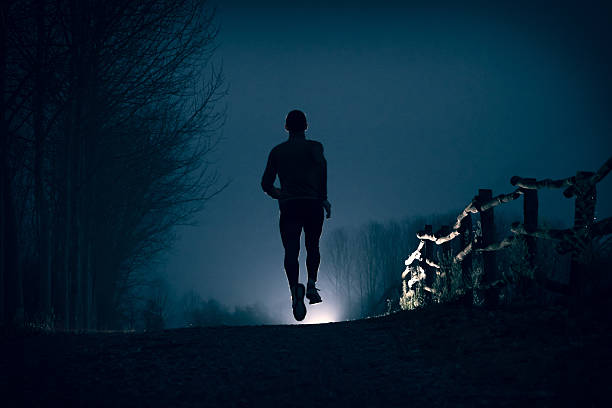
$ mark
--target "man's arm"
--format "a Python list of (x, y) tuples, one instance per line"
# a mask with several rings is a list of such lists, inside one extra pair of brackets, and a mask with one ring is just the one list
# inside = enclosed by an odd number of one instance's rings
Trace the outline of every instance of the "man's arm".
[(264, 192), (265, 192), (270, 196), (275, 199), (280, 199), (280, 190), (274, 186), (274, 182), (276, 178), (277, 172), (272, 152), (270, 152), (267, 163), (264, 173), (262, 177), (261, 185)]
[(322, 161), (322, 172), (321, 170), (322, 175), (321, 186), (322, 194), (322, 198), (327, 201), (327, 163), (322, 151), (323, 160)]
[(321, 190), (320, 194), (323, 201), (323, 206), (326, 212), (326, 218), (331, 218), (331, 205), (327, 199), (327, 163), (323, 151), (324, 150), (322, 144), (320, 144), (321, 164), (321, 184), (320, 182)]

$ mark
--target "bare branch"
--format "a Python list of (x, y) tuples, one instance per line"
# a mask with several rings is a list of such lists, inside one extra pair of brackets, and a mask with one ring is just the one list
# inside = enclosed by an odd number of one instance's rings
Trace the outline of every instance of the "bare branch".
[(501, 204), (509, 202), (517, 199), (523, 195), (524, 191), (520, 188), (509, 194), (502, 194), (493, 198), (489, 201), (485, 203), (479, 204), (477, 206), (478, 210), (482, 212), (497, 206)]
[(485, 252), (496, 251), (512, 245), (512, 244), (516, 238), (516, 235), (512, 235), (505, 238), (500, 242), (491, 244), (485, 247), (476, 249), (476, 252)]
[(610, 157), (600, 168), (591, 179), (590, 183), (595, 184), (599, 183), (602, 179), (608, 175), (608, 174), (612, 169), (612, 157)]
[(557, 189), (566, 187), (571, 186), (575, 183), (575, 177), (570, 177), (563, 179), (558, 180), (546, 179), (538, 181), (533, 181), (529, 179), (522, 178), (518, 176), (513, 176), (509, 182), (514, 186), (518, 186), (522, 188), (529, 189), (555, 188)]
[(454, 261), (455, 263), (460, 262), (468, 255), (472, 252), (473, 244), (473, 242), (470, 242), (466, 247), (455, 256)]
[(468, 205), (459, 215), (457, 218), (456, 222), (453, 227), (454, 230), (459, 230), (461, 223), (465, 217), (466, 217), (471, 213), (477, 213), (478, 211), (476, 208), (475, 203), (475, 199), (468, 204)]
[(410, 255), (408, 259), (406, 259), (405, 264), (407, 266), (411, 265), (415, 260), (420, 260), (421, 258), (421, 251), (426, 243), (422, 240), (421, 240), (416, 250)]
[(438, 245), (445, 243), (451, 240), (461, 234), (456, 230), (452, 230), (448, 235), (440, 237), (436, 237), (435, 234), (428, 234), (423, 231), (419, 231), (416, 235), (421, 240), (428, 240), (433, 242)]

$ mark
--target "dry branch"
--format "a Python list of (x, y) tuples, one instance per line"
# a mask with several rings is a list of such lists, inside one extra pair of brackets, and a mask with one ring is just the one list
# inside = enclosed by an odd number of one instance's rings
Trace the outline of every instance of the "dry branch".
[(592, 236), (596, 237), (605, 235), (610, 234), (612, 234), (612, 217), (609, 217), (605, 219), (600, 221), (593, 224), (591, 228), (591, 232)]
[(513, 244), (511, 243), (516, 239), (515, 235), (513, 235), (505, 238), (501, 241), (500, 242), (491, 244), (485, 247), (476, 249), (476, 252), (487, 252), (496, 251), (504, 248)]
[(514, 234), (526, 235), (549, 240), (559, 241), (557, 248), (558, 252), (563, 253), (579, 250), (592, 238), (612, 234), (612, 216), (590, 226), (590, 231), (586, 235), (584, 227), (578, 227), (566, 229), (539, 229), (532, 232), (527, 232), (523, 224), (515, 223), (512, 225), (511, 230)]
[(468, 205), (458, 216), (455, 223), (452, 227), (454, 231), (459, 229), (462, 221), (468, 214), (473, 213), (477, 213), (481, 211), (485, 211), (498, 205), (512, 201), (517, 199), (523, 195), (524, 191), (520, 188), (509, 194), (503, 194), (499, 195), (484, 203), (479, 203), (476, 196)]
[(421, 256), (420, 252), (423, 248), (425, 244), (426, 243), (422, 240), (421, 240), (417, 248), (409, 257), (409, 258), (405, 260), (405, 265), (408, 266), (412, 264), (415, 260), (420, 260)]
[[(589, 189), (596, 184), (602, 180), (612, 169), (612, 157), (610, 157), (599, 169), (596, 173), (591, 173), (589, 179), (576, 180), (576, 183), (565, 190), (563, 194), (566, 198), (570, 198), (575, 195), (580, 188), (584, 191)], [(590, 173), (582, 173), (587, 175)], [(580, 181), (582, 183), (577, 183)]]
[(574, 229), (538, 229), (534, 231), (530, 232), (526, 231), (524, 224), (513, 223), (511, 229), (514, 234), (518, 234), (522, 235), (531, 236), (544, 239), (553, 240), (562, 240), (566, 239), (570, 235), (574, 235)]
[[(510, 181), (511, 184), (527, 189), (556, 188), (567, 188), (563, 193), (565, 197), (570, 198), (576, 194), (576, 185), (577, 181), (575, 176), (570, 177), (558, 180), (546, 179), (538, 181), (522, 178), (518, 176), (513, 176)], [(593, 173), (589, 180), (585, 181), (587, 185), (594, 185), (603, 179), (612, 169), (612, 157), (610, 157), (599, 169), (596, 173)]]
[[(405, 279), (411, 272), (411, 267), (410, 265), (406, 265), (406, 267), (402, 274), (402, 279)], [(419, 275), (422, 271), (423, 275), (425, 272), (423, 268), (419, 265), (416, 266), (417, 271), (419, 271)]]
[(515, 200), (523, 195), (524, 191), (520, 188), (509, 194), (502, 194), (495, 197), (486, 203), (478, 204), (477, 205), (479, 211), (485, 211), (498, 205), (509, 202)]
[(527, 189), (557, 188), (562, 188), (572, 186), (575, 182), (575, 177), (570, 177), (563, 179), (558, 180), (546, 179), (538, 181), (534, 181), (526, 178), (522, 178), (518, 176), (513, 176), (510, 181), (512, 185)]
[(461, 223), (465, 217), (466, 217), (471, 213), (477, 213), (478, 211), (475, 206), (475, 200), (472, 200), (468, 205), (458, 216), (456, 222), (453, 227), (454, 230), (458, 230), (460, 227)]
[[(420, 257), (420, 253), (418, 258), (414, 258), (423, 261), (428, 265), (434, 268), (439, 269), (441, 268), (440, 265), (429, 259), (424, 258)], [(406, 278), (410, 272), (410, 264), (407, 264), (408, 260), (406, 260), (406, 267), (403, 273), (402, 274), (402, 279)], [(420, 265), (416, 267), (418, 270), (422, 270), (424, 274), (425, 272), (424, 270)]]
[(574, 196), (584, 196), (589, 191), (595, 187), (591, 180), (595, 177), (596, 173), (590, 172), (578, 171), (575, 177), (575, 183), (571, 186), (564, 190), (563, 194), (566, 198), (570, 198)]
[[(407, 283), (408, 286), (411, 290), (414, 285), (414, 284), (426, 278), (425, 270), (420, 266), (417, 266), (416, 271), (417, 269), (417, 273), (413, 276), (411, 278)], [(404, 276), (404, 274), (402, 278), (406, 277)]]
[(405, 279), (408, 275), (410, 272), (410, 266), (406, 266), (405, 270), (402, 272), (401, 279)]
[(595, 184), (602, 180), (612, 169), (612, 157), (610, 157), (600, 168), (590, 180), (592, 184)]
[(419, 231), (417, 234), (417, 238), (421, 240), (428, 240), (433, 242), (438, 245), (445, 243), (451, 240), (461, 234), (456, 230), (452, 230), (448, 235), (440, 237), (436, 237), (435, 234), (429, 234), (423, 231)]
[(463, 250), (456, 255), (454, 259), (454, 263), (461, 262), (468, 255), (472, 252), (473, 246), (473, 242), (470, 242)]
[(425, 263), (430, 266), (437, 269), (441, 269), (441, 266), (433, 261), (429, 259), (424, 259)]

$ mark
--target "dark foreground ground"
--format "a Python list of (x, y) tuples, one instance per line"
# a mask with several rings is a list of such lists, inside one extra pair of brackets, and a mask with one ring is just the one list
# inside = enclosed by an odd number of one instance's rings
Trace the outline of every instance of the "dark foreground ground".
[(0, 382), (3, 388), (0, 406), (60, 406), (183, 407), (224, 406), (305, 407), (350, 406), (356, 407), (549, 406), (612, 406), (612, 332), (609, 319), (579, 325), (569, 324), (564, 309), (523, 306), (490, 311), (446, 304), (422, 311), (404, 312), (381, 318), (322, 325), (194, 328), (145, 333), (91, 333), (85, 334), (22, 332), (4, 332), (1, 339)]

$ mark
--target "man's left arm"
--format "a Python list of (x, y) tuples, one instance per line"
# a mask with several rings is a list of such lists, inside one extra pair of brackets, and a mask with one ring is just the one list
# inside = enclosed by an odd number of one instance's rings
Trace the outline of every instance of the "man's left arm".
[(323, 206), (326, 212), (326, 218), (331, 218), (331, 205), (327, 199), (327, 164), (326, 159), (324, 155), (324, 150), (322, 144), (320, 144), (321, 166), (321, 180), (320, 184), (321, 188), (320, 194), (323, 201)]

